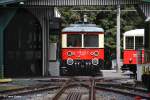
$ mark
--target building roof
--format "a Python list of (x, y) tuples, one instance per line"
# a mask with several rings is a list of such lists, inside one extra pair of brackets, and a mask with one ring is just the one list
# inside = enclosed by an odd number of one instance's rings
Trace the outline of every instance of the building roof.
[(71, 24), (70, 26), (63, 29), (62, 32), (104, 32), (103, 28), (100, 28), (98, 27), (94, 24)]
[[(40, 5), (45, 6), (43, 5), (52, 6), (87, 6), (94, 5), (92, 6), (105, 5), (115, 5), (122, 4), (120, 5), (127, 4), (139, 4), (143, 1), (142, 0), (26, 0), (28, 1), (24, 4), (31, 5)], [(36, 1), (36, 3), (34, 2)]]
[(123, 35), (126, 36), (144, 36), (144, 29), (134, 29), (136, 30), (131, 30), (124, 33)]
[(51, 6), (62, 5), (60, 6), (65, 5), (65, 6), (70, 5), (72, 6), (73, 5), (111, 5), (126, 4), (139, 4), (143, 1), (144, 2), (148, 2), (149, 4), (150, 0), (95, 0), (97, 1), (93, 0), (90, 0), (90, 2), (87, 2), (87, 0), (0, 0), (0, 5), (8, 4), (22, 1), (26, 1), (26, 4), (29, 5), (47, 5)]

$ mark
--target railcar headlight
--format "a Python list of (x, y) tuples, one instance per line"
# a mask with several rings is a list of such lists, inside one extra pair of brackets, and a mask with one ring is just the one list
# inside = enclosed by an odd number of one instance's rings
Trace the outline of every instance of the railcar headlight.
[(97, 58), (93, 58), (95, 59), (92, 59), (92, 64), (94, 65), (98, 65), (99, 62)]
[(94, 53), (94, 56), (98, 56), (99, 54), (98, 50), (97, 52), (96, 50)]
[(73, 65), (74, 62), (73, 59), (69, 58), (67, 60), (67, 64), (69, 65)]
[(72, 56), (74, 54), (70, 51), (68, 51), (67, 54), (68, 56)]

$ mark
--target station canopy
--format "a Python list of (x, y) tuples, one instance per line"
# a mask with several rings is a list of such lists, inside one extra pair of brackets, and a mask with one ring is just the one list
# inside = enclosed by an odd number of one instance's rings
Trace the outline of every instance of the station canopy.
[[(24, 2), (29, 2), (29, 4), (33, 2), (37, 2), (38, 4), (38, 2), (42, 4), (42, 3), (46, 4), (47, 2), (48, 5), (52, 5), (54, 2), (54, 5), (60, 5), (58, 4), (63, 5), (64, 3), (67, 4), (72, 3), (72, 5), (77, 4), (85, 4), (83, 5), (87, 4), (85, 5), (89, 4), (87, 5), (93, 4), (93, 2), (97, 3), (101, 3), (101, 6), (103, 4), (107, 5), (106, 4), (112, 5), (111, 4), (113, 5), (115, 2), (115, 4), (120, 2), (121, 3), (125, 4), (128, 3), (126, 4), (135, 3), (140, 3), (138, 2), (143, 1), (141, 0), (0, 0), (0, 5), (8, 4), (17, 2), (26, 1)], [(150, 1), (148, 0), (144, 0), (145, 1)]]
[(53, 5), (97, 5), (95, 4), (100, 5), (109, 5), (124, 4), (139, 4), (137, 3), (141, 4), (139, 3), (144, 2), (150, 3), (150, 0), (0, 0), (0, 5), (11, 4), (11, 3), (22, 2), (22, 1), (27, 2), (24, 4), (31, 5), (31, 4), (34, 5), (35, 3), (32, 2), (36, 2), (36, 4), (40, 5), (44, 4), (47, 5), (51, 6), (51, 5), (55, 6)]
[(26, 1), (24, 0), (0, 0), (0, 5), (8, 4), (17, 2)]

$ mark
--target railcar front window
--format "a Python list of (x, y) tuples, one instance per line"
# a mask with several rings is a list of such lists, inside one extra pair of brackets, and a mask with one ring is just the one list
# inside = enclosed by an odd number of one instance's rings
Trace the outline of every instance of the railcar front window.
[(80, 34), (68, 34), (67, 37), (67, 47), (81, 47), (82, 45), (82, 35)]
[(84, 46), (87, 47), (98, 47), (98, 35), (95, 35), (87, 34), (85, 35), (84, 36)]
[(126, 49), (134, 49), (134, 37), (126, 37)]
[(137, 36), (139, 37), (135, 37), (135, 49), (138, 49), (143, 48), (144, 44), (143, 46), (143, 37), (141, 36)]

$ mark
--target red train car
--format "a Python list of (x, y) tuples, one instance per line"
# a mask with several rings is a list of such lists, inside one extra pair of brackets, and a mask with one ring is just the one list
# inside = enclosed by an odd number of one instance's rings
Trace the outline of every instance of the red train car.
[(100, 72), (100, 68), (104, 66), (104, 31), (103, 29), (98, 27), (94, 24), (87, 24), (84, 23), (80, 24), (71, 24), (70, 26), (63, 29), (61, 35), (62, 39), (61, 48), (61, 62), (60, 71), (61, 75), (91, 75), (96, 74)]
[[(144, 61), (144, 29), (134, 29), (136, 30), (131, 30), (124, 33), (123, 36), (123, 47), (124, 45), (123, 49), (124, 47), (123, 54), (123, 65), (122, 69), (126, 69), (131, 71), (135, 73), (136, 73), (136, 64), (139, 63), (139, 60), (141, 60), (140, 63), (143, 63)], [(143, 58), (138, 58), (137, 54), (138, 53), (140, 53), (142, 57)], [(138, 59), (138, 62), (137, 60)]]

